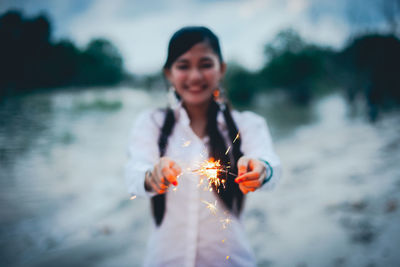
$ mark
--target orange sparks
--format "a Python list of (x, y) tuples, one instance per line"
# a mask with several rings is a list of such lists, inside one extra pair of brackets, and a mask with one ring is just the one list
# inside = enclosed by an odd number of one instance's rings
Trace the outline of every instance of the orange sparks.
[(216, 215), (217, 207), (216, 208), (217, 202), (216, 200), (214, 203), (208, 202), (204, 200), (201, 201), (207, 205), (206, 207), (210, 210), (211, 214), (212, 212), (215, 216)]
[(219, 187), (221, 183), (219, 178), (218, 177), (219, 173), (224, 170), (223, 169), (221, 165), (220, 160), (216, 161), (215, 162), (212, 158), (208, 161), (204, 161), (206, 162), (202, 163), (199, 169), (194, 172), (196, 172), (201, 175), (202, 175), (206, 176), (209, 182), (208, 188), (209, 186), (210, 190), (213, 183), (216, 188), (218, 188)]
[(188, 147), (191, 143), (191, 141), (189, 140), (187, 141), (185, 141), (182, 146), (183, 147)]
[(229, 146), (225, 153), (226, 156), (229, 152), (231, 147), (232, 146)]
[(130, 196), (130, 200), (132, 200), (136, 199), (137, 196), (135, 195), (131, 197)]
[(220, 220), (222, 224), (222, 228), (225, 229), (228, 227), (226, 226), (230, 224), (232, 220), (228, 217), (229, 218), (222, 219)]

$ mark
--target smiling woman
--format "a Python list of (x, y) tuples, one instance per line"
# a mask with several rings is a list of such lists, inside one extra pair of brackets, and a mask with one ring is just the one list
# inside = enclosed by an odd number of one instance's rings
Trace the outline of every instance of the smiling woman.
[(133, 196), (139, 195), (151, 197), (154, 219), (154, 229), (149, 242), (145, 266), (256, 266), (256, 261), (252, 251), (245, 237), (240, 217), (244, 202), (244, 195), (260, 188), (272, 188), (279, 178), (280, 172), (280, 160), (274, 152), (269, 131), (264, 119), (254, 113), (231, 111), (226, 99), (222, 99), (219, 84), (225, 73), (226, 66), (223, 61), (218, 39), (210, 30), (204, 27), (185, 27), (174, 34), (169, 43), (167, 60), (164, 66), (164, 73), (179, 100), (179, 104), (164, 110), (148, 111), (141, 114), (137, 120), (133, 129), (129, 149), (130, 158), (126, 166), (126, 179), (129, 192)]
[(209, 101), (214, 91), (225, 72), (226, 66), (224, 63), (220, 63), (217, 56), (206, 42), (195, 44), (189, 51), (188, 51), (177, 59), (170, 69), (166, 68), (165, 71), (165, 75), (174, 87), (177, 93), (186, 105), (193, 106), (206, 105), (203, 107), (207, 108)]

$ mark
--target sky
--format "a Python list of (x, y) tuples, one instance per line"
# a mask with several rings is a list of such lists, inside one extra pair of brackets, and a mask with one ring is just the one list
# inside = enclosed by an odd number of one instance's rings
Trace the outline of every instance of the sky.
[(349, 37), (359, 28), (370, 29), (382, 27), (382, 19), (376, 11), (376, 3), (389, 0), (369, 0), (368, 4), (361, 0), (218, 0), (150, 0), (144, 1), (134, 0), (0, 0), (0, 14), (14, 8), (21, 10), (26, 18), (43, 13), (49, 17), (53, 28), (52, 36), (55, 41), (65, 38), (71, 40), (80, 47), (84, 48), (91, 39), (101, 37), (109, 39), (118, 49), (123, 56), (125, 68), (134, 74), (146, 74), (160, 71), (165, 60), (168, 41), (172, 34), (181, 27), (189, 25), (205, 25), (216, 33), (220, 40), (223, 54), (227, 62), (236, 61), (251, 70), (256, 70), (264, 64), (263, 48), (280, 30), (294, 28), (306, 41), (339, 49), (347, 42)]

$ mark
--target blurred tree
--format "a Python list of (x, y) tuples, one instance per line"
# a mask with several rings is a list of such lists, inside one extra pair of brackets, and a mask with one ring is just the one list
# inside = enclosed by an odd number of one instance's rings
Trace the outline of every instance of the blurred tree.
[(350, 99), (354, 99), (357, 95), (361, 94), (366, 98), (369, 110), (369, 116), (371, 120), (376, 120), (379, 109), (386, 109), (400, 105), (400, 79), (399, 75), (400, 65), (400, 40), (396, 37), (392, 35), (386, 35), (372, 34), (355, 38), (342, 52), (340, 56), (340, 60), (342, 68), (356, 78), (345, 81)]
[(78, 78), (78, 66), (79, 62), (80, 52), (72, 42), (68, 40), (62, 40), (53, 46), (50, 53), (48, 68), (47, 73), (48, 75), (47, 84), (49, 87), (58, 86), (67, 86), (81, 83)]
[(292, 29), (285, 29), (280, 31), (271, 42), (265, 45), (264, 49), (264, 53), (268, 61), (283, 54), (287, 52), (294, 53), (298, 53), (305, 49), (307, 45), (297, 32)]
[(83, 82), (89, 84), (113, 84), (118, 82), (122, 79), (123, 75), (123, 71), (122, 58), (116, 47), (112, 43), (107, 40), (103, 39), (95, 39), (90, 42), (80, 58), (79, 67), (79, 74)]
[(0, 59), (0, 76), (1, 74), (0, 82), (0, 86), (1, 92), (7, 89), (17, 87), (18, 75), (21, 71), (17, 68), (21, 65), (17, 63), (22, 59), (21, 54), (22, 50), (22, 42), (19, 41), (22, 39), (23, 31), (23, 23), (22, 18), (19, 12), (15, 11), (11, 11), (0, 17)]
[(238, 64), (234, 62), (227, 64), (228, 66), (227, 72), (225, 76), (224, 86), (227, 88), (227, 92), (229, 99), (233, 102), (237, 104), (246, 104), (250, 102), (255, 93), (257, 89), (257, 83), (255, 75), (251, 73), (244, 68)]
[(33, 88), (37, 88), (45, 85), (48, 78), (47, 70), (49, 69), (48, 63), (50, 54), (51, 45), (49, 41), (50, 35), (50, 23), (46, 17), (42, 15), (32, 19), (24, 21), (22, 31), (23, 33), (20, 41), (23, 47), (20, 52), (20, 64), (21, 70), (19, 73), (19, 88), (22, 89), (31, 87)]
[(0, 59), (0, 96), (14, 93), (27, 91), (39, 88), (46, 88), (72, 85), (76, 86), (83, 85), (88, 86), (93, 85), (114, 84), (120, 82), (124, 77), (123, 63), (122, 58), (116, 47), (110, 41), (103, 39), (96, 39), (90, 42), (85, 51), (79, 51), (71, 41), (63, 40), (57, 43), (51, 43), (51, 24), (45, 15), (40, 15), (31, 19), (24, 19), (19, 11), (8, 11), (0, 17)]
[(280, 32), (272, 42), (266, 45), (265, 50), (266, 56), (270, 61), (262, 68), (258, 74), (260, 80), (263, 80), (265, 87), (274, 88), (278, 88), (285, 91), (294, 102), (300, 104), (308, 104), (314, 95), (322, 91), (326, 91), (332, 83), (330, 76), (333, 52), (331, 50), (313, 45), (306, 44), (302, 38), (294, 31), (290, 29)]

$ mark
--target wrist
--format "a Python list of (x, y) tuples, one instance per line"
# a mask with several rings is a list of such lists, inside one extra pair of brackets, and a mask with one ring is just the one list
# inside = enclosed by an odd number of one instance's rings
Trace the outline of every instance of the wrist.
[(269, 163), (268, 161), (261, 159), (259, 159), (261, 162), (265, 164), (266, 170), (266, 175), (263, 181), (262, 180), (262, 185), (263, 185), (270, 181), (273, 175), (273, 169)]
[(145, 173), (145, 177), (144, 184), (145, 189), (147, 192), (151, 192), (153, 191), (151, 186), (150, 183), (152, 176), (152, 172), (151, 170), (147, 170)]

